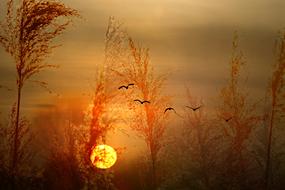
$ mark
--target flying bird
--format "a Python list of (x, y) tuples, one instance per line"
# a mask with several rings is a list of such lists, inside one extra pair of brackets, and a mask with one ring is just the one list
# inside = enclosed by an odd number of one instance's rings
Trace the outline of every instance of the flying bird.
[(176, 113), (175, 109), (171, 107), (169, 107), (165, 109), (164, 113), (168, 112), (166, 111), (171, 111), (172, 110)]
[(175, 109), (171, 107), (167, 107), (164, 112), (164, 114), (168, 111), (169, 111), (173, 110), (175, 114), (181, 118), (184, 118), (182, 116), (177, 113)]
[(134, 86), (134, 83), (131, 83), (127, 85), (123, 85), (118, 88), (119, 90), (123, 88), (127, 89), (131, 86)]
[(147, 103), (151, 103), (149, 101), (145, 100), (142, 101), (138, 99), (133, 100), (142, 104)]
[(228, 122), (233, 118), (231, 117), (223, 120), (227, 121), (225, 122)]
[(202, 107), (202, 104), (201, 106), (195, 107), (194, 108), (189, 106), (185, 106), (188, 108), (193, 110), (194, 112)]

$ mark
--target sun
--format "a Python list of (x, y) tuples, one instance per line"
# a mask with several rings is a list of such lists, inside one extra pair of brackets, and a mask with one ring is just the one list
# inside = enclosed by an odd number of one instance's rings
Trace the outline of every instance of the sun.
[(106, 145), (98, 145), (94, 147), (93, 148), (91, 152), (90, 159), (93, 165), (98, 168), (103, 169), (107, 169), (113, 166), (115, 163), (117, 159), (117, 155), (115, 150), (110, 146)]

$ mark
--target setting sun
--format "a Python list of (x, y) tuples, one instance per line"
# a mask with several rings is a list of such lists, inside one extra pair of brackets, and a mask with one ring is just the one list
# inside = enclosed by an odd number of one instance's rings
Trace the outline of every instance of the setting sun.
[(276, 190), (285, 189), (285, 77), (285, 0), (140, 0), (0, 0), (0, 189), (11, 190), (90, 190), (184, 190), (188, 189), (203, 190)]
[(107, 169), (113, 166), (115, 163), (117, 159), (117, 155), (115, 150), (110, 146), (106, 145), (98, 145), (94, 147), (91, 153), (90, 158), (91, 161), (94, 166), (101, 169)]

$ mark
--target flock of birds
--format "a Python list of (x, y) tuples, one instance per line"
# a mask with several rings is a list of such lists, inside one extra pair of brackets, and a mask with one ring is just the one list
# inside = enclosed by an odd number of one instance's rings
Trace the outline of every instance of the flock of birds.
[[(123, 89), (127, 89), (125, 90), (129, 89), (130, 86), (134, 86), (134, 83), (131, 83), (127, 85), (123, 85), (118, 88), (119, 90)], [(147, 100), (145, 100), (135, 99), (134, 102), (137, 102), (143, 105), (144, 104), (146, 103), (150, 104), (151, 102)], [(164, 114), (168, 111), (173, 111), (177, 114), (176, 110), (172, 107), (167, 107), (166, 109), (165, 107)], [(199, 109), (200, 109), (201, 106), (197, 107), (197, 108), (193, 108), (189, 106), (185, 106), (193, 110), (194, 111), (198, 110)]]
[[(130, 86), (135, 86), (135, 84), (133, 83), (128, 83), (130, 84), (120, 86), (118, 89), (120, 90), (124, 89), (128, 90)], [(172, 111), (177, 115), (181, 117), (176, 111), (173, 107), (167, 107), (166, 109), (165, 107), (164, 114), (169, 111)], [(152, 103), (150, 101), (146, 100), (135, 99), (134, 102), (137, 102), (141, 104), (142, 105), (146, 103), (148, 104)], [(196, 107), (190, 106), (185, 106), (185, 107), (190, 109), (194, 112), (195, 112), (200, 109), (203, 105), (201, 105)], [(12, 91), (12, 89), (11, 89), (6, 86), (0, 85), (0, 88), (4, 88), (9, 91)], [(233, 119), (233, 117), (229, 117), (227, 118), (222, 118), (226, 121), (224, 122), (228, 122)]]
[[(130, 86), (134, 86), (136, 84), (132, 83), (130, 83), (126, 85), (123, 85), (118, 88), (119, 90), (124, 89), (128, 90)], [(141, 104), (142, 105), (146, 103), (148, 104), (152, 103), (150, 101), (146, 100), (135, 99), (134, 102), (137, 102)], [(195, 112), (200, 109), (203, 105), (201, 105), (196, 107), (190, 106), (185, 106), (185, 107), (190, 109), (194, 112)], [(165, 107), (164, 114), (169, 111), (175, 111), (173, 112), (179, 116), (176, 111), (173, 107), (167, 107), (166, 109)], [(228, 122), (233, 118), (231, 117), (227, 118), (224, 118), (225, 121)]]

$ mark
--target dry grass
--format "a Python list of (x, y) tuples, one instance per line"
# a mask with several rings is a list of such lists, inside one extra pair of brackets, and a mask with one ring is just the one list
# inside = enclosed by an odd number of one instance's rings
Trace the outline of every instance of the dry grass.
[[(228, 166), (226, 167), (230, 176), (235, 176), (230, 183), (233, 185), (235, 180), (243, 180), (241, 179), (237, 179), (244, 175), (249, 166), (250, 162), (246, 156), (248, 152), (247, 146), (249, 142), (252, 142), (250, 138), (252, 133), (256, 127), (260, 122), (263, 118), (258, 115), (257, 110), (258, 101), (252, 103), (249, 98), (248, 94), (241, 85), (241, 70), (245, 63), (243, 54), (238, 48), (238, 38), (237, 34), (235, 34), (232, 47), (233, 49), (232, 56), (230, 62), (230, 78), (228, 82), (227, 86), (222, 89), (220, 95), (222, 102), (218, 110), (218, 117), (221, 123), (224, 127), (224, 134), (226, 139), (227, 137), (230, 141), (230, 145), (226, 162)], [(233, 118), (227, 122), (224, 120), (230, 117)]]
[(285, 117), (285, 107), (284, 100), (285, 94), (284, 90), (285, 62), (285, 34), (284, 32), (280, 34), (277, 45), (277, 62), (274, 66), (274, 69), (272, 77), (270, 83), (269, 87), (270, 101), (270, 106), (271, 108), (269, 114), (268, 112), (269, 118), (268, 134), (267, 145), (267, 153), (266, 160), (265, 177), (266, 189), (270, 189), (270, 182), (271, 167), (272, 141), (273, 137), (274, 133), (273, 134), (273, 129), (281, 120), (281, 119)]
[[(66, 7), (64, 4), (57, 1), (49, 0), (44, 1), (32, 0), (21, 0), (18, 7), (14, 0), (7, 0), (7, 6), (6, 17), (0, 24), (0, 43), (4, 48), (14, 59), (17, 73), (17, 77), (16, 81), (17, 87), (17, 99), (14, 134), (13, 153), (11, 164), (11, 171), (15, 177), (18, 172), (18, 162), (21, 156), (19, 151), (20, 129), (20, 109), (22, 88), (25, 82), (33, 76), (48, 68), (56, 67), (55, 65), (43, 63), (44, 60), (56, 46), (52, 44), (52, 40), (64, 31), (71, 21), (70, 18), (74, 16), (79, 16), (76, 10)], [(67, 18), (67, 21), (63, 22), (60, 18)]]
[[(132, 91), (126, 95), (126, 101), (128, 102), (129, 108), (133, 111), (134, 115), (131, 124), (131, 128), (136, 132), (138, 136), (142, 138), (146, 144), (149, 152), (150, 167), (152, 182), (152, 188), (156, 188), (159, 182), (159, 175), (157, 165), (158, 159), (159, 161), (158, 155), (163, 145), (162, 142), (167, 125), (169, 113), (164, 114), (164, 110), (169, 103), (169, 97), (162, 94), (162, 89), (165, 84), (166, 76), (159, 76), (155, 75), (150, 62), (149, 50), (147, 48), (143, 48), (138, 45), (129, 37), (128, 42), (129, 53), (128, 61), (120, 61), (121, 65), (114, 72), (121, 79), (121, 83), (124, 84), (134, 83), (135, 85)], [(150, 103), (141, 105), (134, 101), (135, 99), (146, 100), (150, 101)]]
[(188, 105), (195, 107), (203, 105), (201, 108), (195, 111), (188, 109), (185, 112), (185, 117), (183, 131), (183, 138), (180, 140), (183, 144), (183, 150), (185, 157), (188, 156), (191, 158), (191, 163), (192, 167), (188, 170), (194, 170), (201, 180), (200, 186), (210, 190), (213, 185), (213, 181), (215, 180), (215, 173), (217, 173), (217, 169), (216, 167), (218, 163), (221, 159), (217, 159), (221, 155), (224, 148), (223, 136), (221, 135), (221, 131), (219, 126), (215, 124), (207, 112), (207, 106), (203, 104), (203, 100), (197, 98), (192, 95), (189, 89), (187, 89), (187, 96)]

